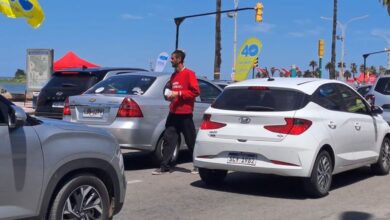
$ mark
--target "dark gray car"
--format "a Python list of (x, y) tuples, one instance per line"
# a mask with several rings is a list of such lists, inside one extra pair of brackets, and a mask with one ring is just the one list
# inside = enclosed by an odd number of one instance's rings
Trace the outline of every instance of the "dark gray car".
[(0, 182), (0, 219), (18, 219), (22, 218), (45, 219), (107, 219), (120, 211), (123, 205), (126, 187), (122, 154), (116, 141), (112, 135), (101, 129), (91, 128), (81, 125), (77, 125), (56, 120), (44, 120), (27, 116), (23, 109), (14, 105), (0, 95), (0, 134), (2, 142), (0, 146), (0, 174), (2, 178)]

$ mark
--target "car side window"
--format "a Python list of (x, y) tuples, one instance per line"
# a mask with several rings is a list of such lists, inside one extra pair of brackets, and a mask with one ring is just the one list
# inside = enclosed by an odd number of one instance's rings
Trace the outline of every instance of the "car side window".
[(221, 92), (217, 87), (205, 81), (201, 80), (198, 79), (198, 82), (200, 90), (200, 98), (201, 102), (206, 103), (212, 103), (217, 97)]
[(332, 110), (341, 111), (342, 109), (342, 101), (340, 96), (334, 84), (326, 84), (324, 85), (320, 86), (313, 95), (312, 100), (312, 101), (321, 106), (327, 109)]
[(359, 96), (351, 89), (344, 85), (339, 84), (337, 87), (340, 93), (342, 98), (342, 102), (344, 106), (344, 111), (346, 111), (352, 113), (358, 113), (367, 114), (369, 111), (363, 99)]

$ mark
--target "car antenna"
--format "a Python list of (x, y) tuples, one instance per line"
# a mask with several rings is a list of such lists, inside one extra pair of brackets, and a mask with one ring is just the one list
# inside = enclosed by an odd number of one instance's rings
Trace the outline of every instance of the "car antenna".
[(266, 73), (268, 78), (267, 81), (274, 81), (275, 79), (271, 77), (270, 76), (267, 68), (266, 66), (265, 71)]

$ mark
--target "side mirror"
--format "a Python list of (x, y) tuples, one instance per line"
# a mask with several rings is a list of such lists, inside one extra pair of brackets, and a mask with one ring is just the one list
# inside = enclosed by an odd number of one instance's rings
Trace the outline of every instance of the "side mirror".
[(11, 106), (12, 108), (14, 110), (9, 113), (8, 124), (10, 128), (16, 128), (22, 126), (23, 126), (27, 119), (27, 116), (25, 112), (21, 107), (14, 105)]
[(383, 109), (381, 107), (373, 105), (372, 107), (371, 105), (371, 110), (372, 114), (379, 115), (377, 114), (382, 114), (383, 113)]

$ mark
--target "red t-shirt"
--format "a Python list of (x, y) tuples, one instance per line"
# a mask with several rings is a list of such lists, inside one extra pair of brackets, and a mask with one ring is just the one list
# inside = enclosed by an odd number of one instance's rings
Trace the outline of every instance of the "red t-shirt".
[(194, 106), (195, 98), (200, 95), (200, 91), (197, 79), (195, 73), (191, 70), (185, 67), (182, 71), (173, 73), (170, 79), (171, 89), (173, 91), (178, 91), (180, 96), (171, 101), (170, 108), (170, 113), (181, 114), (192, 114)]

